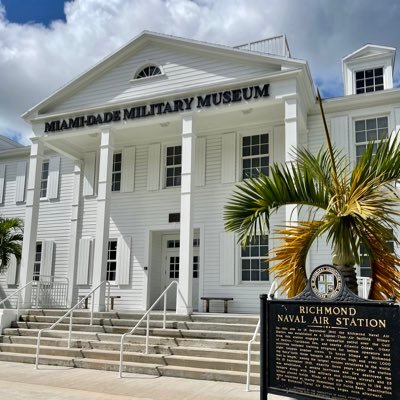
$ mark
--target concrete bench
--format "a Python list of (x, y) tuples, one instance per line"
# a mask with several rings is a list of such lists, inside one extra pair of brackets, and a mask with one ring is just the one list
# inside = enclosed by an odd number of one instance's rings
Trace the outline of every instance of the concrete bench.
[(228, 301), (233, 301), (233, 298), (223, 297), (201, 297), (201, 300), (205, 300), (206, 312), (209, 312), (209, 305), (210, 301), (224, 301), (224, 313), (228, 313)]
[[(115, 299), (119, 299), (122, 297), (120, 296), (110, 296), (110, 310), (113, 310), (114, 308), (114, 303)], [(84, 304), (84, 309), (88, 309), (88, 303), (89, 297), (85, 299)], [(85, 297), (84, 295), (80, 295), (79, 297), (79, 301), (80, 301)]]

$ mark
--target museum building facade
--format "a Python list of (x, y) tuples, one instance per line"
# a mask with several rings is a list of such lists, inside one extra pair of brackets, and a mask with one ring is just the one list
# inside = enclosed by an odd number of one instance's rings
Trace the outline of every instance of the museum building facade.
[[(149, 32), (144, 32), (129, 43), (25, 113), (23, 117), (33, 128), (32, 146), (24, 148), (5, 139), (0, 140), (0, 211), (2, 215), (22, 217), (25, 227), (21, 263), (11, 262), (6, 274), (0, 276), (1, 289), (6, 295), (39, 276), (58, 276), (68, 281), (68, 303), (73, 304), (104, 280), (110, 281), (116, 310), (146, 310), (172, 281), (177, 280), (180, 296), (176, 291), (168, 296), (168, 308), (184, 314), (203, 310), (202, 296), (232, 297), (229, 312), (254, 313), (258, 311), (259, 294), (267, 292), (273, 279), (268, 273), (265, 258), (274, 242), (274, 228), (298, 219), (298, 209), (288, 205), (271, 217), (271, 231), (268, 237), (258, 237), (246, 248), (240, 247), (234, 234), (224, 230), (223, 214), (225, 205), (239, 182), (261, 172), (268, 174), (269, 165), (294, 161), (292, 148), (306, 147), (315, 153), (324, 143), (323, 125), (316, 101), (316, 92), (307, 63), (291, 57), (286, 37), (280, 36), (232, 48)], [(355, 162), (369, 140), (377, 142), (400, 128), (400, 89), (393, 88), (394, 48), (374, 45), (367, 45), (342, 59), (345, 96), (323, 100), (333, 142)], [(323, 239), (313, 246), (307, 261), (308, 272), (317, 265), (331, 262), (331, 252)], [(105, 305), (105, 287), (94, 300), (96, 310), (103, 310)], [(368, 265), (358, 266), (359, 275), (368, 276)], [(23, 300), (29, 307), (31, 296), (28, 290)], [(222, 305), (216, 303), (210, 311), (221, 311)]]

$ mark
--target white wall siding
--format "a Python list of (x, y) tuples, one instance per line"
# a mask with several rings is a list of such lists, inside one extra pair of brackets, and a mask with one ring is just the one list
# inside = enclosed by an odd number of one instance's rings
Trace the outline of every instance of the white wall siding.
[[(208, 55), (193, 52), (189, 50), (183, 51), (170, 46), (159, 46), (152, 44), (112, 69), (94, 82), (59, 105), (46, 111), (51, 112), (59, 112), (77, 109), (94, 105), (136, 100), (144, 97), (162, 95), (169, 92), (184, 88), (188, 89), (196, 87), (233, 81), (242, 78), (251, 78), (264, 75), (269, 72), (280, 70), (280, 66), (246, 62), (233, 61), (218, 56), (212, 57)], [(161, 65), (166, 77), (157, 77), (156, 79), (131, 82), (137, 69), (150, 62)]]

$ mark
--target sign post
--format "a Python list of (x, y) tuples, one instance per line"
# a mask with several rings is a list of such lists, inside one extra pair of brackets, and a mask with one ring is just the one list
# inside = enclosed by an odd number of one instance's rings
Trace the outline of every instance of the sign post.
[(332, 266), (324, 265), (314, 270), (303, 293), (292, 299), (268, 300), (266, 295), (261, 295), (260, 350), (260, 400), (268, 399), (268, 393), (285, 394), (297, 399), (380, 400), (400, 400), (400, 307), (392, 302), (380, 302), (361, 299), (348, 289), (340, 272)]

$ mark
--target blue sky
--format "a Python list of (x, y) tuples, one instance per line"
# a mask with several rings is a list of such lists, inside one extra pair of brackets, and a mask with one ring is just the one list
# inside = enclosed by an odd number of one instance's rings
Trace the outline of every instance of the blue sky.
[(6, 18), (11, 22), (20, 24), (33, 23), (41, 23), (48, 27), (53, 20), (65, 20), (64, 5), (64, 0), (2, 0), (2, 4), (4, 5), (6, 12)]
[[(232, 46), (281, 34), (286, 34), (293, 57), (308, 61), (314, 81), (324, 97), (342, 96), (341, 58), (368, 43), (378, 44), (400, 48), (400, 0), (377, 1), (373, 0), (141, 0), (73, 0), (65, 2), (61, 0), (0, 0), (0, 134), (5, 134), (26, 143), (32, 134), (28, 125), (20, 119), (21, 114), (139, 34), (142, 30), (147, 30), (199, 40)], [(395, 85), (399, 85), (399, 63), (395, 70)]]

